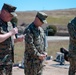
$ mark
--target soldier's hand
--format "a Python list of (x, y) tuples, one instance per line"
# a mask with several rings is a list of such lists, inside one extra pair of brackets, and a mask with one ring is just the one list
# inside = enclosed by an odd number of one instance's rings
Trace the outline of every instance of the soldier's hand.
[(46, 55), (45, 54), (41, 54), (39, 57), (40, 60), (44, 60), (46, 57)]
[(47, 52), (45, 52), (44, 53), (47, 57)]
[(16, 26), (15, 28), (13, 28), (10, 32), (11, 35), (14, 35), (18, 33), (18, 30)]
[(24, 38), (24, 35), (21, 35), (20, 37), (19, 35), (17, 39), (14, 39), (15, 44), (17, 42), (23, 42)]

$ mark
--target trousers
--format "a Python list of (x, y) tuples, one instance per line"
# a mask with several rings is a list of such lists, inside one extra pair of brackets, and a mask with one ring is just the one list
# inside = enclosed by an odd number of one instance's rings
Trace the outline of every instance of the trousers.
[(42, 61), (41, 63), (40, 60), (35, 60), (37, 61), (33, 60), (35, 61), (31, 60), (26, 60), (25, 58), (24, 63), (24, 71), (25, 75), (42, 75), (43, 67)]
[(72, 59), (69, 60), (70, 62), (69, 72), (68, 75), (76, 75), (76, 60)]
[(10, 65), (0, 65), (0, 75), (12, 75), (12, 64), (8, 64)]

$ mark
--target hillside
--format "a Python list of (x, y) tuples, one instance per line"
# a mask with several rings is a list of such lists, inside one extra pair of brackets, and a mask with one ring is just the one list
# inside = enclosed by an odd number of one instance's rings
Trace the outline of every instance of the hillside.
[[(49, 24), (60, 25), (62, 25), (60, 24), (64, 25), (71, 19), (76, 15), (76, 8), (74, 8), (72, 9), (57, 10), (53, 10), (49, 11), (51, 10), (47, 11), (45, 10), (44, 12), (48, 14), (48, 16), (47, 20)], [(24, 23), (24, 22), (28, 24), (29, 23), (31, 23), (34, 19), (37, 12), (38, 11), (17, 11), (18, 17), (18, 21), (19, 19), (18, 24)]]
[[(44, 10), (45, 13), (48, 14), (48, 19), (47, 17), (48, 24), (43, 26), (44, 28), (48, 25), (56, 25), (58, 29), (59, 30), (64, 29), (62, 30), (67, 30), (67, 24), (70, 20), (76, 16), (76, 8), (70, 8), (72, 9), (67, 9), (61, 10), (63, 9), (59, 10), (50, 10), (48, 11)], [(38, 11), (17, 11), (18, 17), (17, 16), (18, 20), (18, 25), (21, 25), (23, 23), (27, 24), (31, 23), (34, 19), (37, 12)]]
[[(76, 16), (76, 8), (68, 8), (70, 9), (66, 9), (54, 10), (47, 10), (49, 11), (43, 10), (43, 13), (44, 11), (47, 15), (48, 13), (48, 19), (47, 17), (48, 24), (47, 25), (43, 25), (44, 28), (49, 25), (54, 25), (58, 28), (56, 29), (60, 31), (61, 30), (67, 31), (67, 24), (70, 20)], [(26, 24), (25, 27), (28, 23), (29, 25), (34, 19), (37, 12), (38, 11), (16, 11), (16, 12), (18, 16), (17, 15), (18, 21), (18, 26), (19, 26), (24, 23)]]

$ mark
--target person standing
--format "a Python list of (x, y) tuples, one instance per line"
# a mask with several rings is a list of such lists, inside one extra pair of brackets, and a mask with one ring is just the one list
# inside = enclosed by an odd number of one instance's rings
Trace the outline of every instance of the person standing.
[(76, 17), (70, 21), (67, 26), (68, 27), (69, 37), (70, 35), (69, 48), (69, 52), (68, 57), (70, 64), (69, 71), (68, 75), (75, 75), (76, 73)]
[(45, 23), (47, 23), (46, 18), (47, 18), (47, 14), (46, 14), (43, 12), (37, 12), (37, 14), (34, 21), (27, 27), (26, 27), (24, 32), (25, 38), (25, 45), (24, 60), (24, 71), (25, 75), (41, 75), (42, 74), (43, 66), (43, 62), (45, 58), (47, 55), (46, 49), (45, 47), (45, 43), (44, 39), (45, 41), (45, 36), (44, 31), (41, 26)]
[[(8, 23), (9, 22), (11, 21), (13, 17), (17, 16), (16, 12), (15, 14), (16, 7), (8, 4), (4, 3), (2, 9), (1, 8), (0, 19), (0, 75), (4, 75), (5, 72), (5, 75), (12, 75), (12, 66), (13, 62), (12, 55), (12, 51), (14, 40), (14, 38), (12, 38), (13, 36), (14, 35), (18, 33), (18, 31), (17, 27), (13, 28), (10, 30), (8, 29), (10, 29)], [(22, 38), (17, 38), (19, 39), (15, 39), (16, 41), (16, 42), (20, 40)]]

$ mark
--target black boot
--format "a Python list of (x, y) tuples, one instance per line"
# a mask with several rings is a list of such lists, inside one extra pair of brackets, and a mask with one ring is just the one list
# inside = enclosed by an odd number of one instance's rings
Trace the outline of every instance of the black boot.
[(68, 56), (69, 52), (64, 48), (60, 48), (60, 52), (63, 53), (64, 53), (64, 58), (67, 62), (68, 60)]

